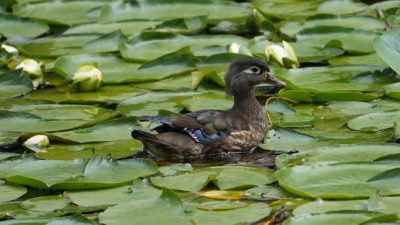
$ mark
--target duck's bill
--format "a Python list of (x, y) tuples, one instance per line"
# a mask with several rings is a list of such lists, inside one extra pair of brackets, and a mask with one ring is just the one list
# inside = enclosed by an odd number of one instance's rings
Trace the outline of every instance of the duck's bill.
[(286, 87), (286, 83), (278, 79), (273, 75), (269, 72), (267, 72), (265, 73), (267, 78), (265, 82), (265, 83), (270, 84), (274, 86), (275, 86), (276, 89), (281, 89)]

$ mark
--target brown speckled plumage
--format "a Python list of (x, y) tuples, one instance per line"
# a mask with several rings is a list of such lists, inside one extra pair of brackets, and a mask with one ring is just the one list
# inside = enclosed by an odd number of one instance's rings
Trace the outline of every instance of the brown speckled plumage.
[(150, 117), (143, 117), (142, 120), (156, 120), (163, 123), (163, 125), (154, 129), (159, 133), (154, 135), (146, 132), (136, 130), (131, 133), (133, 137), (142, 141), (148, 153), (155, 157), (164, 159), (175, 158), (189, 158), (212, 154), (235, 152), (249, 152), (253, 149), (264, 139), (268, 126), (263, 108), (255, 98), (255, 90), (254, 86), (261, 83), (269, 83), (281, 88), (285, 86), (283, 82), (278, 80), (270, 73), (267, 65), (263, 60), (256, 58), (245, 58), (234, 61), (230, 66), (228, 71), (225, 76), (226, 94), (234, 96), (234, 104), (232, 108), (226, 112), (217, 110), (204, 110), (185, 114), (172, 118)]

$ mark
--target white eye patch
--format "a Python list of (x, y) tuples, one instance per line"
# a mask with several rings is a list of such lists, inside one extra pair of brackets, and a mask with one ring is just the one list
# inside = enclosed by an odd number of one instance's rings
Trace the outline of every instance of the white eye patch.
[(251, 74), (259, 74), (261, 73), (261, 69), (259, 67), (255, 66), (252, 66), (248, 68), (243, 71), (243, 72)]

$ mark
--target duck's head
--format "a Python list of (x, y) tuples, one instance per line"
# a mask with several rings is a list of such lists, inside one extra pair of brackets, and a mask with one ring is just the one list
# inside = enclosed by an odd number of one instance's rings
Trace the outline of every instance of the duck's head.
[(272, 75), (267, 64), (264, 60), (257, 58), (251, 57), (236, 60), (233, 62), (231, 64), (228, 71), (225, 76), (225, 84), (226, 94), (236, 96), (251, 92), (254, 90), (254, 86), (263, 83), (274, 85), (278, 89), (284, 88), (286, 85), (284, 82), (279, 80)]

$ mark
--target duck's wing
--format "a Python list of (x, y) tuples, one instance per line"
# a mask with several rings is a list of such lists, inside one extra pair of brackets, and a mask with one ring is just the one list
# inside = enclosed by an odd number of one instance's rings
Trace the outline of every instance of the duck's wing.
[(162, 125), (154, 129), (161, 133), (173, 130), (185, 133), (191, 136), (197, 143), (206, 144), (217, 141), (235, 131), (236, 130), (244, 130), (248, 128), (248, 124), (244, 122), (242, 118), (231, 118), (228, 113), (224, 111), (214, 110), (205, 110), (184, 114), (173, 118), (159, 117), (141, 117), (140, 120), (147, 120), (156, 121), (162, 123)]

